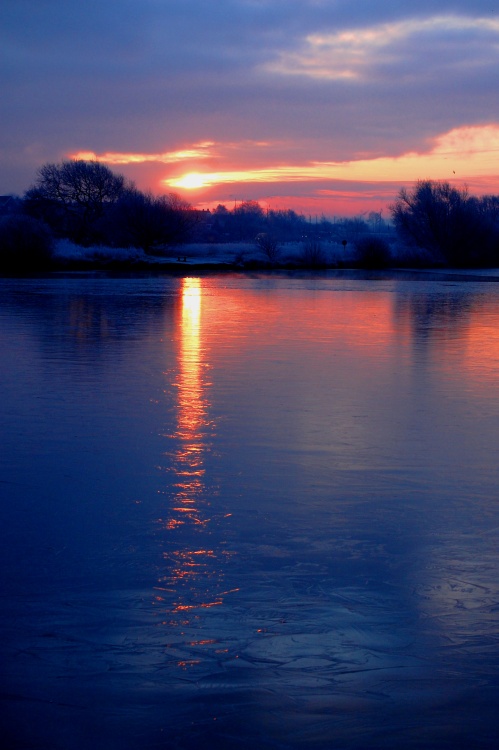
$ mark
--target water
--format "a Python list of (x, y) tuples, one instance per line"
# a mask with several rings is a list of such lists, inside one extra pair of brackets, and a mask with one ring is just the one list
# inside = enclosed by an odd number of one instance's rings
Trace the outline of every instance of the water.
[(5, 748), (56, 750), (291, 748), (493, 748), (499, 728), (499, 502), (499, 286), (493, 277), (473, 275), (367, 276), (344, 273), (315, 276), (209, 276), (198, 278), (77, 276), (0, 281), (1, 404), (2, 446), (0, 457), (2, 735)]

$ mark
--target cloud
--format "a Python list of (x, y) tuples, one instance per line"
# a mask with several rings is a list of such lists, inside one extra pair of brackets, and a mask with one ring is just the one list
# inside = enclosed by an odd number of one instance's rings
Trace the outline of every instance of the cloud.
[(182, 148), (173, 151), (161, 153), (143, 153), (107, 152), (99, 154), (93, 151), (82, 150), (67, 154), (67, 158), (91, 161), (97, 161), (112, 165), (131, 165), (152, 163), (163, 164), (175, 164), (193, 160), (193, 161), (212, 159), (219, 157), (227, 159), (232, 152), (237, 152), (239, 155), (271, 146), (270, 142), (260, 141), (225, 142), (205, 141), (200, 143), (186, 145)]
[(267, 71), (283, 75), (297, 75), (322, 80), (340, 80), (369, 82), (386, 73), (388, 68), (397, 78), (397, 71), (406, 71), (409, 59), (415, 66), (410, 69), (414, 78), (427, 67), (424, 55), (429, 54), (433, 64), (439, 67), (456, 66), (460, 68), (475, 64), (493, 65), (499, 58), (499, 20), (492, 18), (478, 18), (454, 15), (439, 15), (425, 18), (414, 18), (361, 28), (344, 29), (330, 33), (314, 33), (307, 36), (296, 51), (284, 51), (279, 54), (277, 60), (264, 66)]
[(195, 189), (224, 184), (258, 182), (269, 183), (313, 182), (335, 180), (366, 181), (414, 181), (421, 178), (448, 179), (457, 174), (459, 178), (480, 176), (489, 177), (497, 174), (497, 157), (499, 153), (499, 125), (494, 124), (485, 126), (457, 128), (436, 138), (431, 148), (425, 153), (409, 152), (396, 157), (380, 157), (339, 162), (313, 162), (301, 165), (282, 165), (253, 169), (226, 170), (215, 172), (188, 172), (184, 175), (164, 179), (164, 185), (173, 188)]
[(141, 164), (149, 162), (170, 164), (181, 162), (192, 159), (205, 159), (213, 157), (213, 142), (208, 141), (203, 143), (195, 144), (192, 147), (175, 151), (156, 154), (140, 153), (123, 153), (109, 152), (102, 154), (97, 154), (91, 151), (80, 151), (68, 155), (70, 159), (103, 162), (110, 165), (118, 165)]

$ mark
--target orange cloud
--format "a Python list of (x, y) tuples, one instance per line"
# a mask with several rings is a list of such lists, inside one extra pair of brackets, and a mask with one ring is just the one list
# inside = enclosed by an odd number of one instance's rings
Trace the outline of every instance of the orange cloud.
[(213, 149), (215, 143), (210, 141), (195, 144), (189, 148), (170, 152), (150, 154), (144, 153), (131, 153), (109, 152), (102, 154), (97, 154), (91, 151), (81, 151), (70, 155), (70, 159), (79, 159), (89, 161), (95, 161), (104, 162), (108, 164), (119, 165), (137, 164), (150, 162), (161, 163), (176, 163), (191, 159), (204, 159), (213, 157), (215, 155)]
[(497, 158), (499, 151), (499, 124), (490, 124), (485, 126), (474, 126), (457, 128), (435, 139), (433, 148), (427, 153), (410, 152), (397, 157), (381, 157), (340, 162), (312, 162), (306, 165), (296, 165), (272, 166), (263, 168), (219, 171), (215, 172), (189, 172), (183, 175), (164, 179), (162, 184), (171, 188), (196, 189), (231, 183), (315, 182), (332, 180), (363, 181), (414, 181), (421, 178), (450, 179), (455, 175), (459, 180), (471, 177), (493, 177), (498, 175), (499, 169)]
[(257, 148), (261, 149), (273, 145), (268, 141), (248, 141), (219, 143), (209, 140), (190, 145), (185, 148), (167, 152), (159, 153), (113, 152), (107, 152), (99, 154), (93, 151), (79, 151), (68, 155), (70, 159), (101, 162), (114, 165), (129, 165), (147, 163), (161, 163), (172, 164), (191, 160), (208, 159), (219, 157), (222, 151), (240, 151)]

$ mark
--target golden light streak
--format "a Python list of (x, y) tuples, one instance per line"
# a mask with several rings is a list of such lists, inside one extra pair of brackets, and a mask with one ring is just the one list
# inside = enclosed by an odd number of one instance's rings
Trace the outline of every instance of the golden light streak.
[(90, 150), (82, 150), (67, 155), (69, 159), (89, 161), (96, 161), (114, 165), (124, 165), (148, 163), (163, 163), (170, 164), (191, 160), (208, 159), (220, 156), (221, 151), (243, 151), (256, 148), (261, 149), (271, 146), (271, 142), (246, 140), (235, 142), (228, 142), (218, 143), (211, 140), (207, 140), (176, 150), (157, 153), (131, 152), (106, 152), (99, 154)]
[(421, 178), (444, 179), (463, 179), (480, 176), (491, 177), (499, 175), (499, 124), (493, 124), (457, 128), (436, 138), (433, 149), (426, 153), (409, 152), (398, 157), (381, 157), (340, 162), (313, 162), (307, 165), (295, 166), (288, 165), (256, 169), (231, 170), (205, 173), (190, 173), (179, 178), (163, 179), (163, 184), (169, 187), (191, 189), (223, 184), (256, 182), (261, 183), (322, 181), (329, 180), (370, 181), (414, 181)]
[(69, 158), (79, 160), (104, 162), (108, 164), (119, 165), (147, 163), (149, 162), (164, 163), (176, 163), (191, 159), (206, 159), (214, 156), (213, 148), (216, 144), (211, 141), (206, 141), (201, 143), (195, 144), (189, 148), (169, 152), (148, 154), (142, 153), (106, 152), (102, 154), (98, 154), (92, 151), (80, 151), (69, 155)]
[(174, 188), (192, 188), (192, 183), (196, 181), (205, 188), (217, 184), (247, 182), (264, 182), (299, 181), (315, 179), (314, 174), (317, 170), (314, 165), (309, 167), (282, 166), (258, 169), (235, 170), (206, 173), (191, 173), (178, 178), (163, 179), (163, 184)]

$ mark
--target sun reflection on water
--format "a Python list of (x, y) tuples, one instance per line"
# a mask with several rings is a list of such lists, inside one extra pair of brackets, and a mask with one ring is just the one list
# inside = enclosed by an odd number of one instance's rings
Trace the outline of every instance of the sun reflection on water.
[[(178, 365), (176, 379), (173, 384), (176, 391), (176, 431), (169, 437), (175, 446), (173, 451), (165, 454), (169, 459), (169, 465), (164, 468), (174, 476), (169, 515), (161, 524), (169, 533), (165, 540), (164, 562), (165, 574), (160, 577), (157, 588), (163, 594), (155, 600), (169, 615), (197, 618), (201, 610), (221, 605), (225, 594), (223, 590), (221, 564), (230, 554), (224, 549), (214, 549), (210, 541), (213, 524), (220, 520), (220, 516), (213, 517), (210, 499), (215, 489), (206, 480), (206, 457), (210, 450), (214, 434), (214, 424), (210, 417), (210, 405), (206, 375), (208, 367), (202, 341), (202, 287), (200, 279), (187, 278), (182, 280), (181, 299), (181, 311), (178, 324)], [(190, 620), (182, 619), (182, 625), (191, 624)]]

